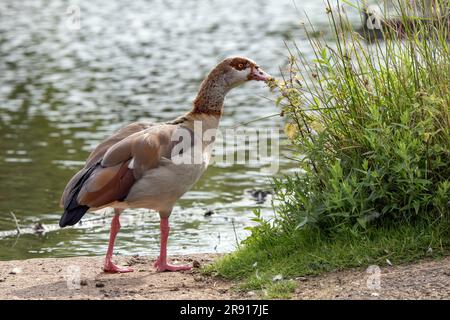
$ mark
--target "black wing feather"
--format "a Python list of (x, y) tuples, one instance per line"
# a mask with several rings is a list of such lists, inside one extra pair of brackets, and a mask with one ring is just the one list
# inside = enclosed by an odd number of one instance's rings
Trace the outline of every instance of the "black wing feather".
[(97, 167), (101, 165), (99, 162), (90, 167), (82, 170), (86, 170), (80, 177), (73, 187), (69, 192), (67, 199), (69, 200), (64, 205), (64, 212), (59, 222), (60, 227), (70, 226), (74, 225), (81, 220), (84, 215), (89, 209), (91, 207), (84, 205), (80, 205), (77, 200), (78, 195), (83, 185)]

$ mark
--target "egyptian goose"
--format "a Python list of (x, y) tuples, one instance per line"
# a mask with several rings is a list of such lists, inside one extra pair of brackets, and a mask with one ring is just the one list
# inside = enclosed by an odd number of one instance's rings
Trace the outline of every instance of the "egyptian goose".
[(116, 266), (112, 261), (113, 248), (120, 225), (119, 216), (125, 208), (144, 208), (158, 211), (160, 216), (160, 254), (154, 265), (158, 271), (168, 271), (189, 270), (192, 266), (172, 265), (167, 262), (167, 241), (169, 233), (169, 217), (175, 203), (200, 177), (207, 168), (214, 139), (214, 130), (218, 128), (222, 112), (225, 95), (233, 88), (249, 80), (268, 81), (271, 77), (253, 61), (244, 57), (229, 57), (218, 64), (202, 82), (191, 111), (176, 119), (165, 123), (154, 123), (136, 122), (124, 127), (99, 144), (87, 159), (85, 165), (68, 183), (63, 193), (60, 205), (65, 209), (58, 225), (62, 227), (77, 224), (88, 210), (95, 210), (106, 207), (114, 207), (114, 216), (111, 223), (110, 238), (103, 268), (104, 272), (132, 272), (132, 268)]
[(404, 38), (408, 33), (420, 31), (423, 27), (429, 28), (430, 32), (434, 28), (439, 30), (443, 28), (447, 36), (447, 40), (450, 40), (450, 14), (448, 9), (435, 9), (431, 3), (429, 2), (422, 18), (418, 18), (414, 16), (410, 17), (406, 16), (402, 17), (384, 18), (382, 13), (379, 7), (375, 5), (369, 5), (362, 10), (363, 27), (357, 30), (358, 33), (369, 40), (382, 39), (387, 35), (386, 30), (390, 30), (395, 32), (398, 38)]

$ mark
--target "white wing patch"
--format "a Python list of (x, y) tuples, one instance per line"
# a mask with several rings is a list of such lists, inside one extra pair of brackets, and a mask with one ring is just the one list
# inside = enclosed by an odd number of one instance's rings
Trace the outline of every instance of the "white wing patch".
[(133, 169), (134, 167), (134, 156), (129, 163), (128, 166), (129, 169)]

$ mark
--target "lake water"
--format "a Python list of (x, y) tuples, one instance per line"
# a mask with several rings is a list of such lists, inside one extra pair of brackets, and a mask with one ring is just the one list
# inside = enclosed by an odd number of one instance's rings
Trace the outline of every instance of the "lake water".
[[(201, 80), (214, 65), (226, 56), (238, 54), (250, 57), (271, 74), (279, 77), (279, 68), (285, 64), (286, 51), (283, 42), (294, 39), (307, 56), (311, 56), (310, 49), (297, 27), (301, 16), (291, 0), (225, 1), (192, 1), (98, 0), (70, 2), (80, 7), (69, 8), (65, 0), (1, 0), (0, 8), (0, 260), (81, 255), (102, 255), (106, 249), (109, 232), (110, 216), (87, 214), (83, 224), (73, 228), (59, 229), (57, 223), (62, 212), (58, 205), (61, 193), (69, 178), (77, 171), (96, 144), (122, 126), (140, 120), (160, 122), (170, 120), (189, 110)], [(172, 231), (169, 240), (169, 254), (186, 254), (198, 252), (230, 252), (248, 233), (244, 228), (251, 225), (252, 210), (260, 208), (266, 217), (273, 215), (270, 197), (262, 205), (256, 202), (248, 190), (267, 188), (272, 175), (260, 170), (272, 162), (270, 158), (256, 165), (212, 165), (196, 186), (179, 201), (171, 217)], [(122, 228), (117, 240), (116, 251), (122, 254), (155, 255), (159, 249), (159, 218), (156, 213), (143, 210), (128, 210), (123, 213)], [(222, 128), (230, 127), (276, 113), (277, 109), (269, 99), (275, 98), (262, 83), (248, 83), (230, 92), (226, 100)], [(308, 0), (297, 3), (298, 10), (307, 11), (315, 24), (326, 22), (322, 1)], [(283, 117), (270, 117), (245, 126), (258, 128), (283, 128)], [(32, 234), (28, 228), (36, 223), (42, 223), (46, 231), (43, 235)], [(10, 212), (15, 214), (24, 232), (19, 238), (14, 236), (15, 223)], [(289, 161), (284, 158), (282, 151), (279, 174), (289, 171)], [(80, 9), (80, 28), (70, 20), (76, 8)], [(215, 211), (210, 217), (204, 215), (207, 210)]]

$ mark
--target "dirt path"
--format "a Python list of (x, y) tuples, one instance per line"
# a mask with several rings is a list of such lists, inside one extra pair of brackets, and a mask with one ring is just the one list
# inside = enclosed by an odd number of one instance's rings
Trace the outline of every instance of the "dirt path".
[[(102, 257), (75, 257), (60, 259), (35, 259), (19, 261), (8, 261), (0, 262), (0, 299), (249, 299), (254, 299), (259, 296), (252, 293), (241, 293), (232, 289), (236, 284), (215, 278), (205, 277), (195, 268), (191, 271), (175, 273), (156, 273), (149, 259), (138, 257), (122, 257), (118, 259), (119, 263), (133, 266), (135, 272), (126, 274), (105, 274), (100, 269), (102, 262)], [(351, 270), (331, 273), (316, 277), (297, 278), (298, 285), (293, 299), (450, 299), (450, 257), (436, 261), (425, 261), (415, 264), (382, 268), (380, 272), (380, 288), (374, 281), (375, 286), (371, 289), (367, 287), (367, 278), (372, 275), (363, 270)], [(195, 263), (196, 266), (209, 263), (219, 255), (193, 255), (189, 257), (177, 257), (178, 263)]]
[[(196, 267), (191, 271), (172, 273), (168, 272), (160, 273), (155, 272), (150, 259), (138, 257), (122, 257), (115, 260), (120, 264), (133, 266), (134, 272), (123, 274), (111, 274), (103, 273), (101, 269), (103, 257), (76, 257), (59, 259), (50, 258), (0, 262), (0, 299), (156, 299), (231, 299), (235, 297), (229, 289), (232, 284), (221, 280), (204, 277)], [(210, 263), (218, 255), (193, 255), (188, 258), (184, 257), (171, 258), (174, 263), (193, 263), (203, 265)], [(77, 278), (80, 284), (78, 288), (71, 283), (77, 283)]]
[[(441, 260), (423, 261), (412, 264), (388, 267), (384, 267), (380, 269), (349, 270), (331, 273), (316, 277), (307, 277), (298, 279), (299, 283), (295, 293), (295, 299), (450, 299), (450, 256)], [(379, 281), (375, 280), (377, 272), (379, 275)]]

